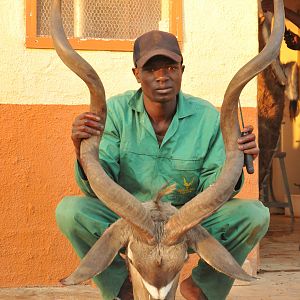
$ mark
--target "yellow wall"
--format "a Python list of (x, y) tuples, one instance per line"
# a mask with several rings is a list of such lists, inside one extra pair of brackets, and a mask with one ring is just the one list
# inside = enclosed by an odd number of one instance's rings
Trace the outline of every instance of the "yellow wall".
[[(0, 209), (2, 213), (0, 220), (1, 235), (0, 276), (0, 286), (21, 286), (57, 284), (59, 278), (63, 277), (75, 267), (77, 259), (69, 244), (59, 232), (56, 226), (54, 216), (55, 207), (64, 195), (80, 194), (73, 177), (73, 167), (74, 155), (70, 135), (71, 123), (75, 116), (88, 109), (88, 91), (84, 84), (63, 65), (53, 50), (26, 49), (24, 45), (25, 39), (25, 1), (1, 1), (0, 10), (0, 64), (1, 68), (0, 89), (0, 128), (1, 170)], [(184, 34), (183, 53), (186, 66), (183, 85), (184, 91), (207, 99), (220, 106), (226, 86), (236, 71), (257, 53), (257, 14), (256, 1), (250, 0), (239, 1), (235, 0), (220, 1), (196, 0), (184, 0)], [(93, 65), (102, 78), (108, 97), (128, 89), (136, 89), (138, 86), (131, 73), (132, 53), (80, 51), (80, 54)], [(256, 79), (244, 91), (242, 98), (246, 123), (256, 124)], [(258, 193), (257, 175), (246, 177), (246, 185), (242, 196), (255, 199)]]

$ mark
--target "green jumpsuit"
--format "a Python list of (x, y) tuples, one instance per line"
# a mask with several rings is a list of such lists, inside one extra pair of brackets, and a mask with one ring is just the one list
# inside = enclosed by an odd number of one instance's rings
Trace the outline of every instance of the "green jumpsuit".
[[(162, 201), (170, 201), (175, 207), (179, 208), (214, 182), (220, 173), (225, 157), (224, 147), (219, 124), (219, 113), (209, 102), (180, 92), (178, 96), (176, 113), (160, 146), (143, 103), (143, 95), (141, 89), (137, 91), (129, 91), (108, 100), (108, 112), (105, 130), (100, 145), (99, 157), (102, 166), (111, 178), (142, 202), (152, 199), (164, 185), (176, 183), (176, 190), (171, 194), (165, 197)], [(69, 240), (79, 256), (83, 257), (108, 226), (119, 217), (107, 208), (94, 194), (80, 165), (76, 161), (75, 174), (78, 185), (86, 196), (75, 196), (65, 197), (58, 206), (56, 212), (57, 222), (60, 229)], [(240, 200), (235, 198), (228, 201), (216, 212), (201, 224), (228, 249), (241, 265), (250, 251), (265, 234), (269, 223), (269, 211), (260, 202), (251, 200)], [(192, 275), (194, 282), (201, 288), (208, 298), (214, 300), (225, 299), (231, 288), (233, 280), (214, 270), (204, 262), (200, 261), (199, 265), (193, 270)], [(128, 274), (124, 261), (118, 255), (111, 265), (103, 272), (93, 279), (100, 289), (103, 299), (110, 300), (117, 296), (122, 285)], [(243, 175), (235, 188), (237, 193), (242, 185)]]

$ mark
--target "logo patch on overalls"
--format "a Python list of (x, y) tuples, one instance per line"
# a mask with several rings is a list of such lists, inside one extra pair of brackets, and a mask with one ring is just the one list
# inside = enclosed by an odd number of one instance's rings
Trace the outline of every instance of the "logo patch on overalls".
[(194, 181), (195, 177), (194, 176), (190, 182), (189, 183), (185, 177), (183, 177), (183, 184), (184, 188), (176, 190), (179, 191), (177, 192), (183, 195), (185, 194), (192, 193), (192, 192), (196, 190), (195, 189), (192, 185)]

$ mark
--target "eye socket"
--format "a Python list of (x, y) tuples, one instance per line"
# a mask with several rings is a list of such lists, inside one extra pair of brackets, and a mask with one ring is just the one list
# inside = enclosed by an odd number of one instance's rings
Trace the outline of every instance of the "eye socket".
[(179, 65), (171, 64), (173, 65), (167, 65), (154, 67), (148, 66), (150, 67), (144, 67), (143, 70), (145, 72), (153, 73), (162, 69), (163, 70), (170, 72), (174, 72), (178, 70), (179, 70)]
[(150, 69), (143, 69), (143, 72), (151, 74), (153, 74), (156, 70), (152, 68), (148, 68)]
[(176, 71), (180, 68), (176, 65), (170, 65), (169, 67), (168, 65), (166, 69), (169, 71)]

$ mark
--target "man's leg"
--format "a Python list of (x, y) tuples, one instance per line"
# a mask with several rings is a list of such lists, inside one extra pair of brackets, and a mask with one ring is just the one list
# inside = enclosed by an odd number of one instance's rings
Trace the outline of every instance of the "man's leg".
[[(202, 226), (206, 228), (233, 256), (240, 265), (242, 265), (248, 254), (263, 237), (267, 231), (269, 224), (269, 211), (260, 201), (252, 201), (233, 199), (226, 203), (215, 213), (203, 222)], [(192, 284), (195, 283), (201, 290), (209, 300), (222, 300), (226, 298), (233, 284), (234, 280), (223, 274), (216, 271), (201, 259), (198, 265), (192, 272), (192, 278), (193, 282), (190, 286), (190, 291), (194, 288)], [(181, 291), (188, 290), (190, 282), (187, 280), (181, 287)], [(194, 299), (203, 299), (200, 297), (195, 297)], [(198, 292), (195, 289), (195, 294)]]
[[(74, 196), (70, 197), (65, 197), (59, 204), (56, 210), (56, 218), (59, 228), (71, 243), (79, 257), (82, 258), (88, 251), (91, 247), (103, 233), (107, 227), (118, 219), (118, 216), (106, 207), (102, 202), (95, 198), (87, 197), (79, 197)], [(111, 265), (102, 273), (94, 277), (94, 281), (101, 291), (102, 296), (104, 300), (111, 300), (117, 296), (123, 283), (128, 275), (127, 269), (124, 261), (118, 254)]]

